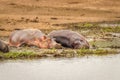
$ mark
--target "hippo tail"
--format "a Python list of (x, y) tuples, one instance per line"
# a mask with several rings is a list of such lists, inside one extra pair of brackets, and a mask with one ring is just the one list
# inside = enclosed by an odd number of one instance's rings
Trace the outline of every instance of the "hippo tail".
[(11, 43), (12, 41), (10, 36), (8, 43), (6, 40), (5, 43), (9, 46), (11, 46)]
[(12, 38), (15, 33), (16, 32), (18, 31), (15, 31), (11, 33), (9, 37), (9, 41), (5, 43), (8, 45), (11, 45), (12, 41), (13, 43)]

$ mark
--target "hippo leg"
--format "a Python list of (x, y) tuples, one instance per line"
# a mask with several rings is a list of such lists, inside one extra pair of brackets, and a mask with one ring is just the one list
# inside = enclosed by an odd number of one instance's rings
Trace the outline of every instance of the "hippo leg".
[(23, 44), (17, 44), (16, 47), (19, 47)]
[(8, 45), (12, 47), (14, 46), (15, 47), (19, 47), (23, 44), (19, 43), (21, 44), (13, 44), (9, 43)]
[(40, 44), (39, 39), (35, 39), (33, 40), (29, 40), (22, 43), (23, 45), (34, 46), (40, 47), (39, 44), (39, 42)]

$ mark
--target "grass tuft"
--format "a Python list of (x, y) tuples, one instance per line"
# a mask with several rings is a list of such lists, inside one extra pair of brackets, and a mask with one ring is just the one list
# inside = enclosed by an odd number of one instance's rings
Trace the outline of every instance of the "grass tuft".
[(32, 58), (33, 59), (45, 57), (69, 57), (67, 58), (73, 57), (77, 57), (89, 55), (98, 55), (102, 56), (103, 55), (114, 54), (118, 54), (119, 52), (118, 51), (113, 49), (109, 50), (101, 49), (93, 49), (95, 50), (87, 49), (74, 49), (76, 50), (72, 49), (43, 49), (42, 51), (42, 48), (40, 52), (35, 52), (27, 50), (29, 51), (25, 50), (27, 51), (18, 51), (20, 52), (16, 51), (12, 51), (8, 53), (4, 54), (6, 53), (0, 53), (0, 59), (31, 59)]

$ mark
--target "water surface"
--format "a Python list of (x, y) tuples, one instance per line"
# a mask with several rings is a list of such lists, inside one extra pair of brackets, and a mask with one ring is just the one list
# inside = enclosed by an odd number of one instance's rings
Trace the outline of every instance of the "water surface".
[(62, 59), (49, 59), (31, 60), (15, 60), (17, 61), (12, 60), (4, 61), (0, 62), (0, 80), (120, 80), (120, 56), (119, 54), (117, 55), (112, 55), (99, 57), (97, 56), (93, 56), (78, 58), (66, 59), (60, 58)]

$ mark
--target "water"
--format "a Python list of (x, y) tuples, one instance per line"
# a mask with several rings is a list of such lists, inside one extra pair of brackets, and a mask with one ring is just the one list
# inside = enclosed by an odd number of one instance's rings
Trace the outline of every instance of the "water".
[(120, 55), (118, 54), (119, 55), (102, 56), (104, 57), (92, 56), (79, 58), (65, 59), (49, 59), (31, 60), (22, 60), (12, 61), (14, 60), (4, 61), (0, 62), (0, 80), (120, 80)]

